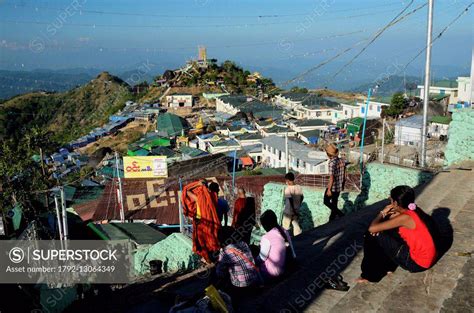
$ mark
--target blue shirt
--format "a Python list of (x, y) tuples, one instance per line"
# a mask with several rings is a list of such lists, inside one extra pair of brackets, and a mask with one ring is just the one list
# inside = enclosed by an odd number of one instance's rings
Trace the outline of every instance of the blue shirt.
[(222, 223), (225, 214), (226, 215), (227, 215), (230, 209), (230, 208), (227, 201), (226, 200), (222, 198), (218, 198), (217, 207), (217, 212), (219, 219), (221, 222)]

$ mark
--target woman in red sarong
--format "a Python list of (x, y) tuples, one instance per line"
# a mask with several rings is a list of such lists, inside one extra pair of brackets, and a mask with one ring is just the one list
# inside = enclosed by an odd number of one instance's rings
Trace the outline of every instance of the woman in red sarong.
[(235, 200), (233, 213), (232, 226), (236, 229), (236, 233), (240, 234), (242, 240), (248, 244), (250, 244), (251, 235), (252, 229), (255, 225), (255, 205), (254, 198), (248, 197), (247, 198), (246, 193), (243, 188), (239, 188), (237, 192), (238, 198)]
[(218, 251), (220, 247), (217, 237), (217, 233), (221, 224), (216, 209), (218, 195), (208, 189), (205, 182), (198, 181), (189, 184), (183, 187), (182, 199), (183, 207), (183, 211), (185, 215), (192, 218), (193, 222), (193, 233), (192, 237), (193, 245), (193, 251), (204, 258), (209, 263), (213, 261), (214, 257), (214, 252)]

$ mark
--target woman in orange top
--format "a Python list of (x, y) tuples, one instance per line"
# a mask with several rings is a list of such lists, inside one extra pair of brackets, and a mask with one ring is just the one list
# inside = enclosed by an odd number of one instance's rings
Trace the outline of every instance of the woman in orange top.
[(362, 274), (359, 282), (373, 281), (378, 282), (388, 273), (393, 271), (398, 266), (410, 272), (422, 272), (433, 266), (437, 256), (437, 251), (432, 234), (437, 232), (431, 218), (415, 204), (415, 192), (410, 186), (397, 186), (391, 190), (390, 198), (391, 203), (382, 210), (372, 222), (365, 237), (364, 248), (364, 258), (361, 265)]

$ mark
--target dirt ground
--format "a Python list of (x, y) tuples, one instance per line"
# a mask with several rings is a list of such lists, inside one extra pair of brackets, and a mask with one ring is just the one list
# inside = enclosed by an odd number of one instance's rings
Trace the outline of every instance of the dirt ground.
[(125, 127), (120, 130), (114, 135), (104, 137), (95, 142), (91, 143), (84, 147), (78, 149), (78, 152), (82, 154), (89, 155), (93, 154), (97, 149), (108, 147), (112, 149), (123, 153), (127, 151), (128, 144), (132, 143), (140, 139), (146, 133), (153, 130), (154, 125), (152, 122), (138, 121), (133, 121)]

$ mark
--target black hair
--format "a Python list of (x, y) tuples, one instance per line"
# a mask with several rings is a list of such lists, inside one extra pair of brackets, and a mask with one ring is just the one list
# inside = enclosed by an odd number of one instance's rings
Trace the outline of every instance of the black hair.
[(401, 186), (397, 186), (390, 191), (390, 196), (392, 200), (397, 202), (399, 206), (400, 206), (405, 209), (408, 209), (408, 205), (415, 202), (415, 194), (414, 189), (410, 187), (405, 185), (399, 185)]
[(286, 174), (285, 177), (286, 180), (293, 181), (295, 180), (295, 177), (293, 173), (291, 172), (290, 172)]
[[(407, 210), (410, 203), (415, 203), (415, 193), (414, 189), (405, 185), (397, 186), (391, 190), (390, 195), (393, 201), (396, 201), (398, 205)], [(426, 226), (433, 240), (438, 252), (438, 244), (440, 243), (441, 235), (439, 229), (434, 220), (430, 215), (423, 211), (420, 207), (416, 206), (415, 212), (421, 220)]]
[(219, 186), (216, 182), (211, 182), (213, 183), (210, 183), (208, 188), (210, 188), (208, 189), (214, 192), (219, 193)]
[(268, 210), (264, 212), (263, 212), (261, 216), (260, 217), (260, 222), (262, 226), (267, 232), (273, 229), (273, 228), (277, 228), (280, 233), (280, 235), (285, 239), (283, 240), (288, 241), (288, 239), (286, 234), (282, 228), (278, 223), (276, 214), (272, 210)]
[(217, 237), (219, 242), (221, 246), (225, 246), (231, 244), (235, 244), (236, 242), (235, 235), (235, 231), (234, 227), (230, 226), (223, 226), (218, 230)]

